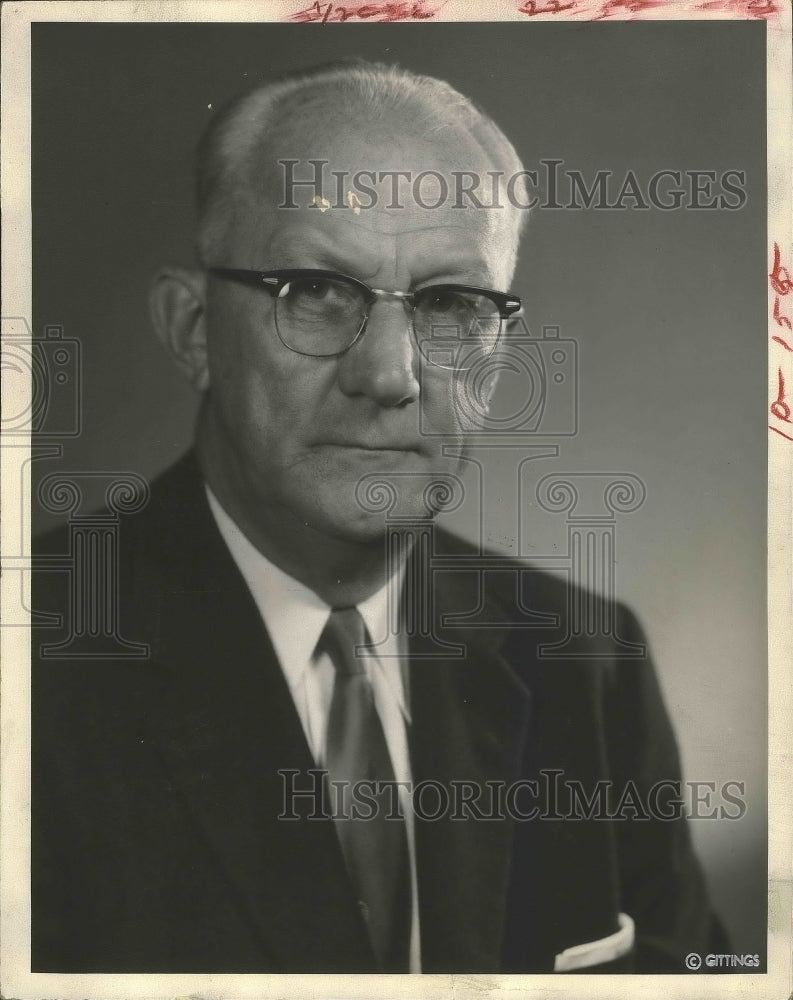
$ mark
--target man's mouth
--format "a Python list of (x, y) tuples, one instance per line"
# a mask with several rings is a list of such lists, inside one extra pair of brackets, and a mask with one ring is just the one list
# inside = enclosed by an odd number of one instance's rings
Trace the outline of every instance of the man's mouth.
[(345, 440), (333, 440), (320, 443), (318, 447), (335, 448), (376, 453), (389, 452), (416, 452), (420, 450), (420, 446), (417, 442), (389, 441), (367, 441)]

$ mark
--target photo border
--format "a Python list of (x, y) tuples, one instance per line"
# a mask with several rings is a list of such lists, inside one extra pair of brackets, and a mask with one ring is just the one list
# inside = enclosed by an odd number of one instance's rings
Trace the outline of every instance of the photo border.
[[(258, 998), (263, 996), (365, 998), (381, 992), (393, 997), (451, 998), (465, 1000), (520, 990), (549, 997), (723, 997), (732, 993), (784, 998), (791, 990), (791, 878), (793, 831), (793, 797), (791, 793), (791, 733), (793, 729), (792, 633), (793, 579), (792, 517), (793, 441), (785, 438), (770, 416), (768, 450), (769, 847), (768, 973), (763, 974), (566, 977), (551, 975), (441, 975), (401, 976), (347, 975), (120, 975), (30, 973), (30, 640), (27, 628), (0, 628), (0, 730), (3, 739), (0, 766), (0, 995), (9, 998), (184, 998)], [(284, 21), (307, 4), (270, 0), (254, 2), (84, 2), (5, 3), (2, 13), (2, 317), (31, 318), (30, 167), (31, 158), (30, 25), (36, 21), (132, 22), (199, 21), (211, 22)], [(662, 0), (643, 4), (618, 1), (610, 20), (740, 20), (762, 17), (767, 27), (768, 297), (769, 403), (777, 399), (778, 369), (784, 366), (793, 387), (793, 365), (771, 340), (780, 328), (774, 316), (778, 295), (774, 285), (774, 244), (780, 248), (782, 264), (793, 274), (791, 226), (791, 8), (781, 0), (718, 0), (708, 3)], [(463, 0), (424, 4), (437, 9), (432, 21), (591, 20), (604, 3), (583, 0), (566, 12), (559, 0), (500, 2), (481, 3), (475, 11)], [(15, 525), (22, 524), (24, 554), (30, 553), (30, 508), (19, 504), (19, 496), (30, 497), (30, 481), (19, 482), (18, 470), (31, 442), (18, 439), (0, 449), (3, 518), (0, 529), (0, 549), (8, 554)], [(31, 387), (2, 367), (2, 395), (16, 413), (31, 405)], [(0, 602), (4, 610), (18, 601), (18, 574), (5, 572), (0, 583)], [(29, 574), (24, 574), (24, 600), (29, 607)], [(2, 567), (15, 569), (13, 558)]]

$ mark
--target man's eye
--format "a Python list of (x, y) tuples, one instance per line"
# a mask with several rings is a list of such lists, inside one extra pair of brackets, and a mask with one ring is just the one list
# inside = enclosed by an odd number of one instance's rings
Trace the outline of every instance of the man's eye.
[(469, 304), (465, 300), (464, 296), (453, 292), (442, 290), (431, 291), (422, 297), (422, 306), (427, 309), (437, 314), (452, 313), (458, 313), (469, 308)]
[(325, 279), (307, 279), (291, 282), (289, 290), (289, 296), (293, 298), (303, 298), (307, 300), (312, 300), (321, 301), (330, 299), (339, 294), (338, 288), (334, 286), (334, 283)]
[(359, 296), (354, 288), (346, 283), (324, 278), (306, 278), (293, 280), (286, 288), (284, 296), (289, 308), (306, 312), (336, 315), (344, 315), (357, 312), (360, 308)]

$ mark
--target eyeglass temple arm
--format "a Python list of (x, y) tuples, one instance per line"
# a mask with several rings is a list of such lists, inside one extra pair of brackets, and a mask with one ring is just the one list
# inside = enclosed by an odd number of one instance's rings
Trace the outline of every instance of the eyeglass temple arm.
[(264, 286), (267, 291), (276, 293), (279, 285), (283, 282), (282, 278), (267, 275), (260, 272), (229, 268), (212, 267), (208, 269), (210, 273), (218, 277), (258, 287)]
[(512, 318), (518, 318), (524, 316), (524, 310), (521, 300), (511, 298), (506, 300), (503, 306), (503, 313), (505, 317)]

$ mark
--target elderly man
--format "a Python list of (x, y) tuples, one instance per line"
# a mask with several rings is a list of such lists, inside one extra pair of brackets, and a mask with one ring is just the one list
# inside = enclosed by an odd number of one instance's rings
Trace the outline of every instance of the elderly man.
[[(257, 88), (217, 116), (199, 148), (199, 266), (161, 270), (150, 293), (155, 326), (165, 346), (201, 396), (194, 451), (153, 484), (147, 508), (121, 526), (121, 631), (151, 648), (147, 661), (48, 661), (44, 654), (34, 671), (33, 968), (38, 971), (135, 972), (373, 972), (682, 971), (686, 952), (708, 950), (714, 928), (683, 818), (662, 795), (645, 816), (649, 793), (680, 780), (676, 747), (649, 662), (619, 659), (607, 644), (591, 659), (543, 662), (537, 646), (565, 633), (566, 588), (525, 567), (534, 608), (559, 627), (510, 629), (510, 592), (479, 594), (475, 573), (421, 574), (407, 533), (389, 532), (384, 511), (362, 501), (362, 486), (378, 481), (391, 489), (399, 516), (416, 525), (432, 518), (432, 483), (452, 481), (464, 461), (467, 374), (486, 361), (521, 302), (510, 293), (522, 213), (502, 199), (500, 209), (475, 197), (447, 197), (462, 176), (516, 178), (523, 169), (511, 144), (490, 120), (447, 84), (390, 67), (365, 63), (321, 68)], [(570, 815), (569, 790), (575, 783), (589, 797), (606, 782), (611, 803), (640, 798), (617, 815)], [(445, 619), (479, 606), (491, 611), (489, 630), (452, 629)], [(35, 589), (37, 611), (69, 607), (54, 581), (43, 579)], [(472, 553), (438, 529), (435, 552)], [(432, 789), (447, 806), (436, 810), (410, 792)], [(638, 642), (642, 637), (626, 611), (621, 634)], [(431, 608), (432, 628), (412, 627)]]

